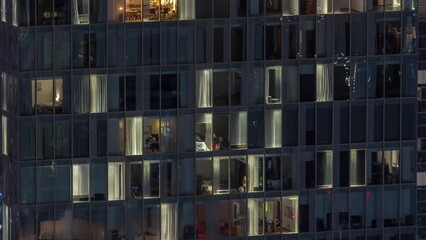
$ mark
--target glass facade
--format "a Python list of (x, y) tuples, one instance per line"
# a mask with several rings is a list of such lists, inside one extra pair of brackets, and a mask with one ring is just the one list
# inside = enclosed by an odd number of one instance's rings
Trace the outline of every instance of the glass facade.
[(0, 164), (2, 173), (15, 185), (2, 209), (4, 239), (142, 239), (146, 240), (205, 239), (321, 239), (374, 240), (415, 239), (422, 218), (416, 218), (416, 206), (417, 130), (418, 8), (416, 0), (57, 0), (30, 1), (23, 0), (0, 0), (0, 28), (10, 29), (14, 48), (0, 43), (0, 50), (12, 56), (1, 62), (2, 156), (9, 165)]

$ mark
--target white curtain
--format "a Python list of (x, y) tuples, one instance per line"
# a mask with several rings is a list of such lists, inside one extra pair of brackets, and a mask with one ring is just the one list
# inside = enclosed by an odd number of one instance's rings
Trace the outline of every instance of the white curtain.
[(80, 21), (78, 9), (78, 0), (73, 0), (73, 24), (80, 24)]
[(129, 117), (131, 118), (126, 118), (126, 155), (142, 155), (143, 153), (143, 117)]
[(89, 104), (90, 100), (89, 96), (90, 90), (90, 85), (88, 76), (81, 76), (79, 77), (75, 77), (73, 82), (74, 88), (74, 106), (75, 112), (80, 113), (87, 113), (89, 110)]
[(6, 5), (5, 1), (7, 0), (1, 0), (1, 10), (0, 8), (1, 12), (1, 20), (5, 22), (6, 22), (6, 13), (5, 15), (6, 11)]
[(161, 239), (164, 240), (177, 240), (177, 228), (178, 224), (177, 205), (176, 203), (168, 203), (166, 204), (161, 204)]
[(89, 185), (90, 181), (89, 176), (89, 164), (76, 164), (74, 165), (73, 166), (73, 197), (88, 197), (89, 195)]
[(281, 147), (282, 124), (282, 114), (281, 110), (267, 110), (265, 113), (265, 147), (269, 148), (280, 147)]
[(246, 147), (247, 141), (247, 112), (234, 112), (232, 113), (231, 114), (231, 130), (230, 128), (231, 133), (231, 137), (230, 142), (231, 140), (231, 146), (234, 145), (244, 145), (244, 147)]
[(333, 99), (333, 90), (332, 83), (333, 79), (332, 64), (330, 63), (328, 64), (317, 64), (316, 70), (317, 70), (316, 76), (317, 90), (317, 101), (319, 102), (328, 101), (332, 101)]
[(213, 98), (212, 93), (212, 70), (210, 69), (206, 69), (204, 70), (197, 70), (196, 75), (197, 90), (196, 93), (197, 103), (197, 107), (201, 108), (208, 107), (212, 107), (212, 102)]
[(259, 185), (259, 161), (257, 157), (252, 155), (249, 155), (248, 158), (248, 192), (252, 192), (254, 191), (254, 187), (258, 187)]
[(179, 0), (179, 7), (178, 11), (179, 15), (179, 20), (188, 20), (195, 19), (195, 0)]
[(259, 225), (259, 217), (263, 217), (261, 216), (259, 216), (259, 200), (251, 199), (249, 199), (248, 202), (248, 211), (249, 215), (248, 222), (248, 235), (250, 236), (259, 235), (258, 231)]
[(8, 155), (8, 124), (8, 120), (6, 116), (2, 116), (2, 148), (2, 152), (4, 155)]
[(111, 162), (113, 163), (108, 163), (108, 200), (117, 200), (124, 199), (123, 182), (124, 184), (123, 167), (123, 163)]
[(106, 75), (90, 75), (90, 112), (93, 113), (106, 112), (107, 110), (107, 80)]
[[(12, 25), (17, 26), (18, 26), (17, 6), (17, 0), (13, 0), (12, 3)], [(27, 8), (27, 16), (29, 16), (29, 8)], [(27, 0), (27, 6), (29, 6), (29, 1)]]

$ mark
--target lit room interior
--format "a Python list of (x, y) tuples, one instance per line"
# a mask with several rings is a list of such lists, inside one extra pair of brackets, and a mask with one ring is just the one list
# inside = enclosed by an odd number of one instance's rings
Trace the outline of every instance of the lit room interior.
[(32, 104), (34, 111), (40, 114), (53, 114), (53, 112), (62, 113), (63, 97), (63, 79), (56, 79), (54, 84), (54, 79), (38, 79), (36, 80), (32, 80), (31, 90), (32, 94)]

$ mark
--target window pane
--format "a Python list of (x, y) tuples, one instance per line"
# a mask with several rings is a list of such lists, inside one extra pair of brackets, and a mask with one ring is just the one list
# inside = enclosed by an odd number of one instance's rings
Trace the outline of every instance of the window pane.
[(195, 19), (195, 0), (181, 0), (177, 2), (179, 3), (179, 5), (178, 10), (179, 10), (178, 14), (179, 16), (179, 20), (188, 20)]
[[(125, 53), (124, 44), (124, 40), (125, 42), (124, 35), (124, 26), (120, 24), (115, 24), (113, 25), (108, 25), (108, 66), (123, 66), (124, 64), (124, 51)], [(137, 50), (135, 53), (137, 54)], [(135, 50), (138, 48), (134, 49)]]
[(142, 34), (141, 25), (137, 24), (127, 24), (126, 27), (126, 57), (125, 55), (126, 61), (126, 65), (129, 66), (141, 65), (142, 61)]
[(23, 71), (34, 70), (35, 68), (35, 33), (33, 28), (21, 28), (19, 34), (19, 48), (20, 56), (19, 69)]
[(161, 58), (161, 62), (163, 65), (170, 64), (176, 64), (177, 62), (177, 27), (176, 23), (162, 23), (161, 26), (161, 54), (162, 52)]
[(131, 162), (128, 166), (128, 174), (130, 188), (127, 194), (130, 198), (134, 198), (139, 199), (143, 197), (143, 189), (142, 185), (143, 177), (143, 163), (141, 162)]
[(120, 162), (109, 162), (108, 165), (108, 199), (109, 201), (116, 200), (120, 200), (124, 199), (124, 163)]
[[(179, 63), (193, 63), (194, 61), (195, 53), (194, 49), (195, 43), (195, 32), (194, 23), (190, 22), (179, 22), (178, 40), (179, 44), (179, 50), (178, 48), (179, 56)], [(184, 2), (190, 0), (181, 0), (180, 3)]]
[(108, 179), (107, 181), (108, 174), (107, 170), (108, 172), (107, 164), (104, 158), (101, 160), (96, 160), (91, 162), (90, 167), (90, 193), (91, 191), (90, 197), (92, 201), (102, 201), (107, 200), (107, 189)]
[(73, 202), (88, 201), (89, 201), (90, 182), (89, 173), (89, 164), (74, 164), (72, 167), (72, 172), (73, 170), (72, 177), (73, 181), (72, 184)]
[(142, 117), (129, 117), (127, 118), (126, 119), (126, 155), (142, 155), (143, 151), (143, 126)]

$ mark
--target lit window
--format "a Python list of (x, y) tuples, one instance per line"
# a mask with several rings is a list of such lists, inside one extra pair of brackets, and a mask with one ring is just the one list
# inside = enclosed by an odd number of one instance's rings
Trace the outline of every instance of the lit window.
[(54, 82), (53, 79), (42, 79), (32, 80), (32, 87), (31, 91), (32, 95), (32, 103), (33, 111), (39, 114), (53, 114), (53, 112), (58, 113), (63, 113), (63, 78), (56, 78)]
[(213, 91), (212, 87), (213, 83), (213, 77), (212, 70), (210, 69), (207, 69), (203, 70), (197, 70), (196, 73), (196, 103), (198, 108), (201, 108), (212, 107), (213, 99)]
[(142, 0), (128, 0), (126, 1), (125, 20), (127, 22), (138, 22), (142, 21)]
[(299, 0), (283, 0), (283, 6), (282, 4), (283, 11), (283, 15), (298, 15), (299, 13)]
[(107, 112), (107, 79), (106, 75), (90, 75), (90, 112), (92, 113)]
[(1, 6), (0, 10), (1, 16), (1, 21), (7, 22), (6, 21), (6, 0), (1, 0)]
[(330, 149), (325, 151), (317, 152), (317, 167), (316, 165), (317, 171), (317, 186), (321, 188), (327, 188), (332, 187), (332, 169), (333, 153)]
[(196, 116), (196, 137), (195, 141), (196, 151), (211, 151), (212, 149), (213, 130), (212, 129), (212, 115), (211, 113), (208, 113), (204, 114), (200, 114)]
[(123, 166), (124, 166), (122, 162), (111, 162), (109, 163), (108, 164), (108, 200), (120, 200), (124, 199), (124, 170)]
[(73, 24), (88, 24), (89, 22), (89, 0), (73, 0), (72, 4), (73, 10)]
[(228, 194), (230, 193), (229, 184), (229, 158), (227, 157), (214, 157), (213, 160), (213, 194)]
[(143, 151), (143, 118), (141, 117), (128, 117), (130, 118), (126, 118), (126, 155), (142, 155)]
[(169, 203), (165, 204), (161, 204), (161, 239), (168, 240), (173, 240), (178, 239), (177, 232), (178, 234), (177, 227), (178, 218), (178, 214), (177, 212), (178, 208), (176, 203)]
[(365, 185), (365, 174), (366, 168), (365, 170), (366, 165), (365, 160), (365, 151), (363, 150), (356, 150), (352, 149), (350, 152), (350, 186), (361, 186)]
[(73, 167), (73, 185), (72, 189), (73, 193), (73, 202), (89, 201), (89, 186), (90, 181), (89, 174), (89, 164), (74, 164)]
[(280, 110), (267, 110), (265, 113), (265, 147), (270, 148), (272, 148), (281, 147), (282, 131), (282, 111)]
[(263, 164), (264, 166), (264, 160), (263, 156), (259, 155), (249, 155), (248, 158), (248, 192), (256, 192), (263, 191), (263, 181), (264, 177), (263, 175), (264, 169)]
[(282, 220), (281, 218), (282, 223), (281, 225), (283, 233), (297, 233), (298, 231), (298, 223), (299, 221), (298, 216), (298, 212), (299, 200), (298, 196), (285, 196), (287, 197), (282, 197)]
[(4, 155), (8, 155), (8, 148), (7, 150), (8, 144), (8, 120), (6, 116), (2, 116), (2, 148), (2, 152)]
[(179, 20), (188, 20), (195, 19), (195, 0), (179, 0)]
[(332, 85), (333, 81), (333, 67), (331, 63), (327, 64), (317, 64), (316, 71), (316, 76), (317, 94), (316, 98), (317, 102), (332, 101), (333, 99), (333, 89)]

